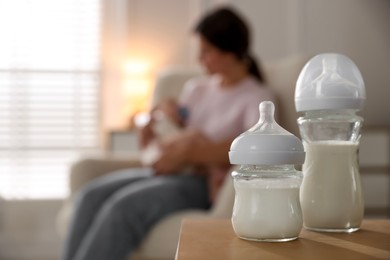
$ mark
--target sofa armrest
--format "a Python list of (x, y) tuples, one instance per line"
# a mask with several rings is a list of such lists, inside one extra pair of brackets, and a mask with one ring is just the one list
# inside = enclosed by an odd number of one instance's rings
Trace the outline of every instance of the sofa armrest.
[(69, 182), (70, 188), (70, 197), (83, 186), (90, 181), (96, 178), (111, 172), (127, 168), (140, 167), (141, 165), (139, 158), (137, 155), (125, 157), (118, 157), (106, 155), (105, 156), (82, 159), (76, 162), (71, 166), (70, 173), (70, 178)]

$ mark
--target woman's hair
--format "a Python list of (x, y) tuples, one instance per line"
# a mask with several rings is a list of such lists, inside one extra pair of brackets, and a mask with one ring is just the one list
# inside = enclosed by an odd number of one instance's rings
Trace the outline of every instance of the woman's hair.
[(250, 31), (245, 21), (234, 11), (231, 8), (223, 7), (208, 14), (199, 22), (195, 28), (195, 32), (199, 33), (204, 38), (214, 46), (223, 51), (233, 53), (238, 59), (247, 63), (249, 72), (253, 76), (257, 78), (260, 82), (264, 82), (264, 78), (261, 70), (254, 58), (249, 54), (250, 42)]

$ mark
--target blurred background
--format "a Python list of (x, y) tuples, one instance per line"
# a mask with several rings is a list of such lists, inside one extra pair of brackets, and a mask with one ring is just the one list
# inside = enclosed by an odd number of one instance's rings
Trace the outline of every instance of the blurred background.
[[(271, 62), (287, 56), (302, 53), (313, 55), (325, 52), (339, 52), (348, 56), (359, 66), (366, 84), (367, 100), (365, 111), (359, 113), (364, 117), (367, 134), (361, 156), (361, 162), (366, 163), (363, 179), (368, 217), (389, 217), (390, 193), (390, 115), (389, 88), (390, 62), (390, 1), (384, 0), (145, 0), (0, 0), (0, 260), (30, 259), (57, 259), (62, 243), (56, 227), (57, 214), (69, 192), (68, 178), (70, 165), (85, 154), (105, 153), (112, 148), (113, 138), (127, 131), (131, 117), (138, 112), (146, 110), (156, 76), (159, 71), (171, 67), (198, 68), (196, 43), (191, 31), (194, 24), (205, 11), (219, 4), (232, 4), (245, 16), (251, 25), (253, 33), (253, 52), (264, 62)], [(129, 144), (135, 146), (134, 133), (126, 136)]]

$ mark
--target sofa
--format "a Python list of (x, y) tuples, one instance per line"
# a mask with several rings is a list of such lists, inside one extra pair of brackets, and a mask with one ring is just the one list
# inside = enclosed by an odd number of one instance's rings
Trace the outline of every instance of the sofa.
[[(231, 177), (228, 175), (225, 180), (213, 206), (208, 210), (188, 210), (176, 213), (171, 215), (157, 223), (147, 236), (136, 252), (131, 258), (133, 260), (174, 259), (180, 232), (181, 219), (186, 218), (231, 218), (234, 196), (234, 190)], [(277, 98), (276, 111), (279, 123), (289, 131), (299, 136), (296, 120), (298, 116), (295, 111), (294, 102), (294, 96), (295, 84), (299, 74), (304, 65), (308, 60), (310, 56), (303, 54), (297, 54), (272, 62), (262, 64), (268, 86), (274, 90)], [(110, 155), (106, 155), (98, 157), (89, 157), (78, 161), (73, 164), (70, 171), (70, 195), (64, 204), (59, 214), (57, 223), (60, 234), (65, 235), (66, 231), (73, 208), (73, 196), (81, 187), (91, 180), (116, 170), (140, 166), (140, 163), (137, 155), (121, 158)], [(194, 76), (199, 75), (199, 71), (175, 68), (162, 71), (157, 78), (152, 98), (152, 104), (154, 105), (167, 98), (177, 98), (185, 81)]]

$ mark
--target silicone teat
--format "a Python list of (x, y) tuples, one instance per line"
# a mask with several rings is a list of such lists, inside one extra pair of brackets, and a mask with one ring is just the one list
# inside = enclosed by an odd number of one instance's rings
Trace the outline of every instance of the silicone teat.
[(366, 96), (364, 82), (360, 72), (355, 63), (350, 59), (343, 55), (335, 53), (324, 53), (316, 56), (306, 63), (299, 76), (296, 84), (295, 97), (295, 105), (298, 112), (308, 111), (329, 110), (351, 109), (356, 110), (361, 110), (364, 106)]
[[(337, 54), (330, 54), (322, 58), (322, 73), (318, 77), (313, 80), (313, 85), (317, 86), (317, 93), (321, 93), (324, 91), (328, 91), (331, 93), (336, 93), (335, 95), (343, 96), (351, 94), (353, 96), (354, 89), (355, 85), (354, 83), (342, 77), (339, 73), (337, 69), (339, 65), (337, 59)], [(340, 86), (343, 86), (348, 89), (341, 89)], [(322, 88), (327, 88), (325, 90)]]
[(259, 106), (260, 116), (259, 122), (262, 123), (264, 123), (265, 122), (269, 124), (275, 122), (274, 116), (275, 108), (273, 103), (269, 101), (264, 101), (266, 102), (262, 102)]
[(260, 117), (260, 118), (257, 124), (247, 131), (253, 134), (282, 134), (287, 135), (285, 134), (291, 135), (291, 133), (290, 133), (283, 128), (278, 124), (276, 123), (275, 118), (275, 107), (272, 101), (264, 101), (259, 105)]
[(337, 55), (333, 54), (331, 54), (322, 59), (323, 71), (322, 73), (328, 73), (328, 72), (332, 73), (337, 71)]

